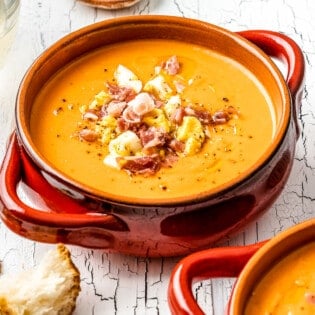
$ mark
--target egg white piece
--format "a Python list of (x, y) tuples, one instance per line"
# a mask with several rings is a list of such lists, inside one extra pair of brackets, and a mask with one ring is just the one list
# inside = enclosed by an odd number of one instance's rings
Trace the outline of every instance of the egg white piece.
[(132, 88), (136, 93), (139, 93), (142, 89), (142, 81), (138, 79), (138, 78), (131, 70), (124, 66), (120, 64), (117, 67), (116, 71), (114, 73), (114, 77), (116, 80), (118, 85), (121, 86)]

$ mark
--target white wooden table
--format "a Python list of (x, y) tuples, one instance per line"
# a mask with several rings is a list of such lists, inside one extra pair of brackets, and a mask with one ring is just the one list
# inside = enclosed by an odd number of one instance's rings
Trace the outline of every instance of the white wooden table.
[[(257, 29), (267, 29), (282, 32), (294, 39), (300, 46), (305, 54), (306, 64), (306, 85), (300, 117), (302, 128), (302, 133), (298, 143), (293, 171), (283, 192), (273, 207), (260, 218), (229, 239), (222, 240), (219, 245), (239, 245), (252, 243), (268, 238), (297, 223), (314, 216), (315, 210), (315, 52), (315, 2), (310, 0), (219, 0), (143, 0), (137, 5), (129, 9), (114, 11), (104, 11), (85, 6), (75, 0), (40, 0), (34, 1), (22, 0), (18, 32), (13, 47), (0, 72), (0, 161), (4, 155), (7, 139), (13, 127), (14, 105), (17, 89), (24, 73), (36, 57), (45, 49), (61, 37), (83, 26), (102, 20), (119, 16), (143, 14), (163, 14), (197, 18), (232, 30)], [(149, 259), (125, 256), (120, 254), (109, 254), (101, 250), (89, 250), (74, 246), (69, 246), (75, 263), (81, 272), (82, 289), (77, 304), (75, 315), (104, 314), (170, 314), (167, 301), (167, 290), (170, 273), (179, 258)], [(12, 233), (4, 224), (0, 222), (0, 260), (2, 273), (12, 273), (35, 266), (47, 250), (54, 246), (30, 241)], [(207, 314), (223, 314), (234, 279), (217, 279), (199, 283), (194, 286), (194, 291), (199, 303)]]

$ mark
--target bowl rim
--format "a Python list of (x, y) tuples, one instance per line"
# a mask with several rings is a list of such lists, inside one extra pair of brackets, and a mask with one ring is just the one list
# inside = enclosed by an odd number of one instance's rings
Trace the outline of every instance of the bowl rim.
[[(274, 265), (276, 263), (285, 257), (285, 255), (290, 254), (302, 246), (315, 241), (315, 219), (309, 219), (307, 220), (292, 226), (276, 235), (266, 243), (251, 257), (238, 277), (233, 288), (229, 304), (229, 314), (243, 314), (244, 308), (246, 305), (247, 298), (251, 291), (250, 290), (256, 285), (266, 272), (268, 272)], [(247, 283), (253, 281), (253, 284)]]
[[(130, 16), (114, 18), (92, 24), (85, 26), (62, 37), (42, 52), (29, 67), (21, 81), (16, 100), (15, 109), (15, 117), (17, 133), (21, 143), (28, 154), (38, 167), (52, 178), (69, 187), (75, 191), (82, 192), (86, 195), (119, 203), (130, 205), (144, 205), (175, 206), (202, 202), (214, 197), (225, 193), (229, 190), (245, 182), (261, 170), (274, 156), (284, 139), (288, 129), (292, 110), (292, 102), (289, 90), (280, 70), (267, 54), (254, 44), (245, 38), (238, 34), (216, 25), (206, 22), (200, 20), (182, 17), (163, 15), (142, 15), (138, 16)], [(282, 116), (279, 123), (280, 127), (277, 131), (271, 145), (257, 162), (250, 168), (245, 173), (242, 177), (233, 179), (213, 189), (197, 194), (175, 198), (166, 198), (162, 199), (152, 198), (137, 198), (111, 194), (108, 192), (99, 191), (68, 176), (55, 168), (52, 163), (46, 160), (37, 149), (28, 132), (27, 122), (23, 116), (23, 100), (27, 92), (27, 88), (35, 72), (39, 69), (53, 56), (55, 52), (73, 42), (89, 34), (95, 33), (105, 28), (115, 28), (125, 26), (129, 24), (138, 25), (153, 24), (158, 25), (166, 21), (170, 25), (174, 25), (184, 27), (195, 27), (209, 31), (219, 32), (223, 35), (233, 39), (241, 48), (247, 50), (262, 60), (264, 64), (273, 75), (278, 86), (284, 103)]]

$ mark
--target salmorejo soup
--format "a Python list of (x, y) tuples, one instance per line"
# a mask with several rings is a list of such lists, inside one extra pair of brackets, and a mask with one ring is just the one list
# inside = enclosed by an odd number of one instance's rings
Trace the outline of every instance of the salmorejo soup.
[(315, 242), (311, 242), (296, 250), (280, 260), (271, 270), (266, 273), (253, 290), (247, 303), (244, 315), (250, 315), (269, 314), (276, 315), (284, 314), (305, 315), (311, 315), (315, 314), (315, 274), (314, 270), (315, 262)]
[(104, 194), (138, 199), (145, 198), (162, 198), (170, 200), (191, 195), (201, 195), (247, 174), (262, 157), (274, 137), (276, 115), (267, 91), (253, 74), (238, 62), (202, 46), (172, 40), (148, 39), (109, 45), (78, 59), (57, 73), (42, 89), (35, 100), (30, 121), (32, 140), (42, 156), (65, 175)]

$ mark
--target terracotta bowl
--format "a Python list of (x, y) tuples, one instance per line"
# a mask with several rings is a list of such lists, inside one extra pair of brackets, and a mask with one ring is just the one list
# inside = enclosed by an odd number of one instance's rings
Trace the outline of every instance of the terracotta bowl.
[[(293, 40), (277, 32), (259, 30), (234, 33), (208, 23), (184, 18), (163, 16), (133, 16), (109, 20), (88, 26), (66, 36), (47, 49), (33, 64), (27, 72), (21, 84), (16, 101), (16, 129), (12, 136), (1, 168), (0, 181), (1, 216), (6, 225), (18, 234), (31, 239), (44, 242), (60, 242), (95, 248), (102, 248), (135, 255), (148, 256), (170, 256), (187, 254), (206, 247), (227, 235), (236, 231), (268, 209), (281, 192), (287, 180), (292, 166), (299, 129), (297, 118), (302, 96), (304, 72), (304, 60), (300, 49)], [(259, 79), (274, 98), (279, 119), (275, 136), (267, 152), (255, 167), (221, 188), (199, 196), (194, 195), (172, 200), (155, 199), (131, 200), (127, 201), (119, 198), (108, 198), (66, 177), (58, 171), (40, 155), (30, 136), (29, 125), (33, 101), (43, 85), (60, 69), (82, 55), (109, 44), (143, 38), (163, 38), (179, 40), (205, 46), (224, 54), (248, 67)], [(16, 188), (21, 181), (26, 188), (26, 195), (31, 199), (36, 196), (41, 196), (41, 203), (45, 203), (45, 211), (38, 204), (30, 206), (20, 198)], [(288, 71), (286, 80), (270, 57), (279, 57), (286, 63)]]
[[(204, 313), (198, 305), (192, 294), (192, 285), (194, 281), (199, 281), (204, 279), (229, 277), (237, 278), (230, 297), (229, 302), (226, 308), (226, 315), (243, 315), (248, 301), (252, 294), (253, 290), (265, 275), (273, 267), (289, 255), (306, 245), (315, 242), (315, 220), (311, 219), (288, 229), (275, 236), (271, 240), (252, 245), (236, 247), (215, 248), (198, 252), (190, 255), (180, 261), (174, 269), (170, 280), (169, 291), (169, 304), (173, 314), (187, 314), (202, 315)], [(288, 286), (282, 291), (292, 290), (292, 286)], [(311, 302), (313, 307), (315, 308), (314, 298)], [(278, 294), (283, 294), (280, 288)]]

